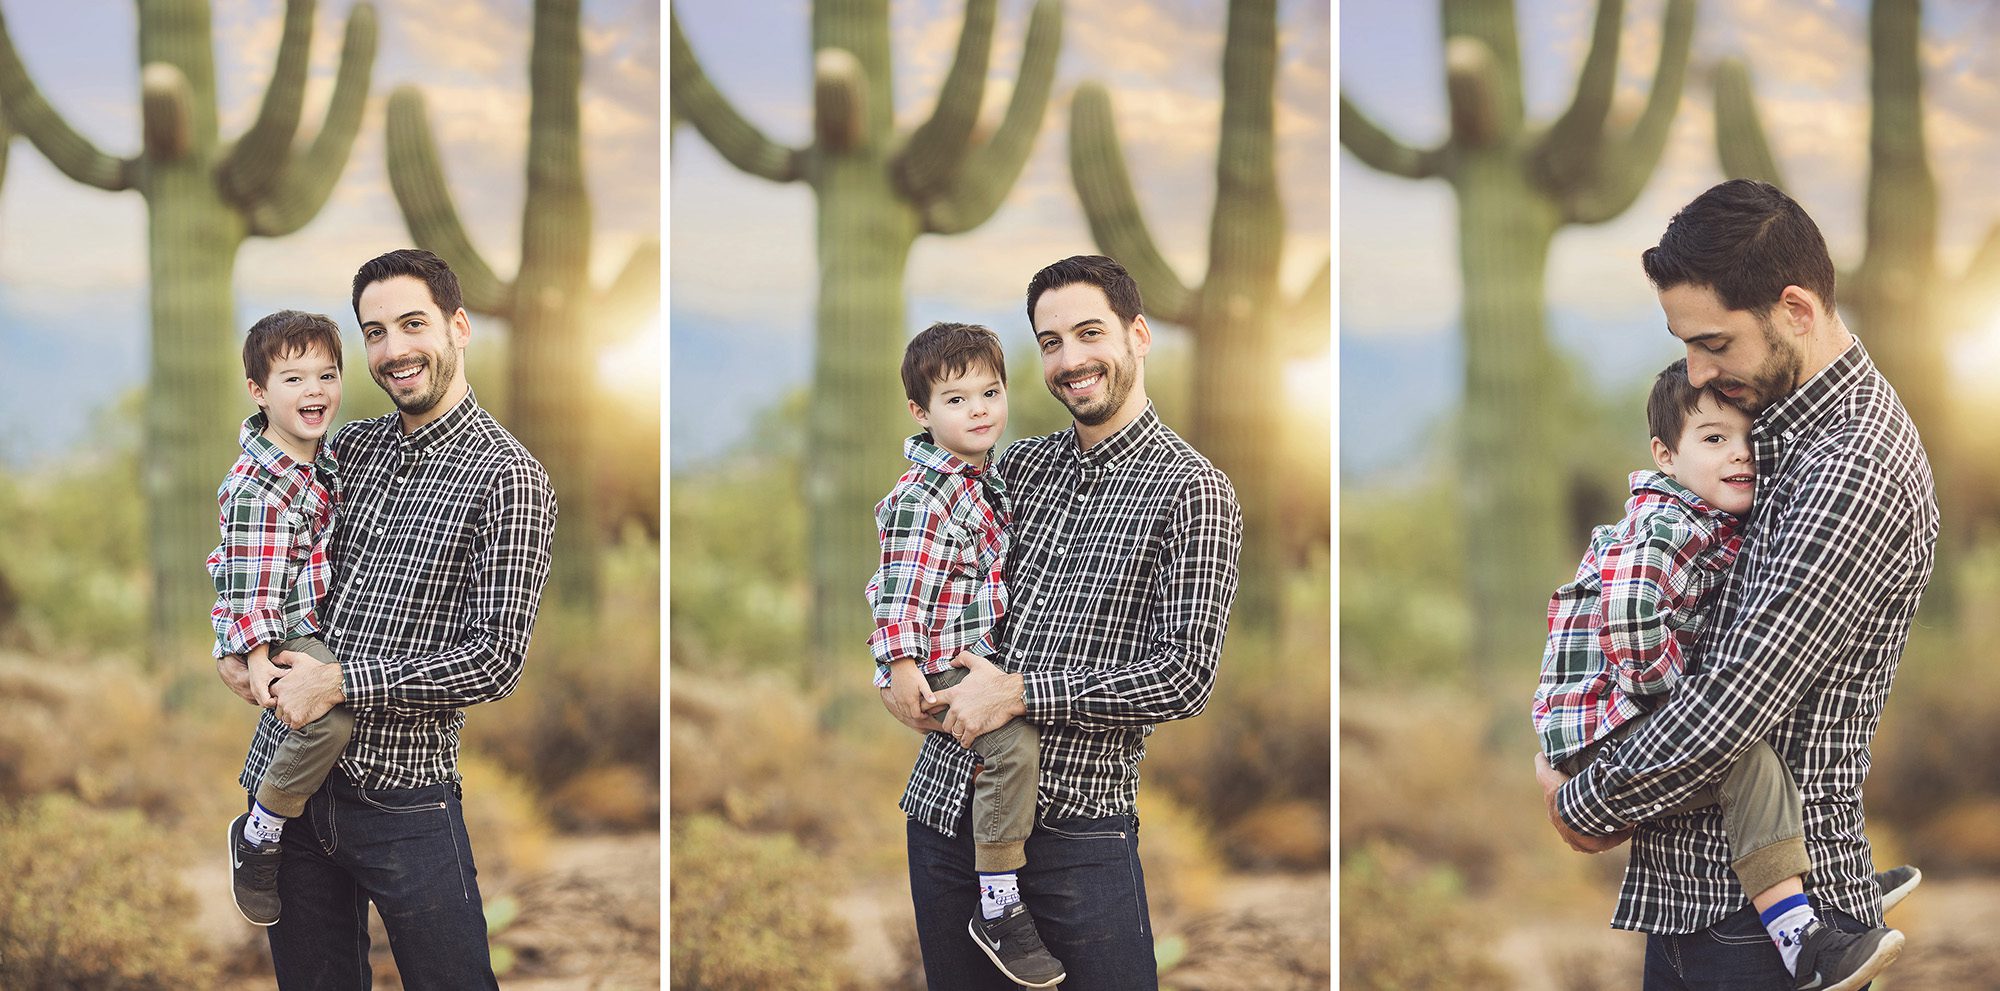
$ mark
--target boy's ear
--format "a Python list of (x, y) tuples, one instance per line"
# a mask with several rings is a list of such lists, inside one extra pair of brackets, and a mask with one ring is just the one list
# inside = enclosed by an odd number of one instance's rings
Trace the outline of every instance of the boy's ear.
[(248, 392), (254, 403), (260, 407), (264, 407), (266, 403), (264, 389), (253, 379), (246, 378), (245, 382)]
[(1651, 442), (1651, 451), (1655, 465), (1663, 473), (1672, 478), (1674, 472), (1674, 463), (1675, 455), (1659, 437), (1652, 437)]
[(906, 400), (908, 409), (910, 414), (919, 425), (928, 428), (928, 418), (926, 410), (913, 400)]

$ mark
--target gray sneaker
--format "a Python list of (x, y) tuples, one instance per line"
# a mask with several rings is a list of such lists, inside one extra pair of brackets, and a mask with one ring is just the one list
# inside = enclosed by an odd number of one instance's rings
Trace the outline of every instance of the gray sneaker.
[(1850, 933), (1838, 930), (1815, 918), (1797, 936), (1800, 948), (1793, 991), (1854, 991), (1866, 985), (1896, 959), (1904, 946), (1904, 935), (1895, 929), (1875, 928), (1863, 933)]
[(277, 877), (281, 853), (279, 842), (250, 845), (243, 836), (244, 825), (250, 815), (246, 812), (235, 819), (229, 826), (228, 844), (232, 869), (232, 890), (235, 904), (245, 919), (255, 925), (268, 927), (279, 920), (280, 900), (277, 888)]
[(1023, 903), (1017, 902), (1006, 908), (1001, 916), (990, 921), (977, 914), (968, 922), (968, 931), (984, 952), (1009, 980), (1029, 988), (1048, 988), (1060, 983), (1067, 976), (1063, 965), (1052, 956), (1043, 944), (1032, 917)]
[(1905, 898), (1921, 883), (1922, 875), (1920, 870), (1910, 865), (1902, 865), (1874, 874), (1873, 879), (1882, 899), (1882, 911), (1886, 913)]

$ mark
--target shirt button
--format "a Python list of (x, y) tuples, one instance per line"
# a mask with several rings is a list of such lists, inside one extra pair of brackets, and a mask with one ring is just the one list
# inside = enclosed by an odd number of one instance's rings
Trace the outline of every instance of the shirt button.
[(1059, 556), (1065, 553), (1066, 548), (1060, 546), (1055, 549), (1055, 553)]
[(1038, 596), (1035, 601), (1035, 605), (1039, 607), (1044, 604), (1045, 600), (1044, 598)]

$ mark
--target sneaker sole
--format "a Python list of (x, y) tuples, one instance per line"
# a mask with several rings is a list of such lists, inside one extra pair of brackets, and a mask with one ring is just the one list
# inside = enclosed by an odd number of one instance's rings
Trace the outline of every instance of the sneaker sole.
[(1838, 983), (1827, 987), (1824, 991), (1855, 991), (1871, 981), (1897, 959), (1904, 946), (1904, 937), (1898, 930), (1891, 930), (1878, 945), (1874, 952), (1852, 976)]
[(1043, 983), (1037, 983), (1021, 978), (1009, 970), (985, 940), (979, 934), (973, 921), (968, 919), (967, 927), (968, 935), (1003, 975), (1018, 985), (1033, 988), (1047, 988), (1056, 986), (1066, 979), (1066, 971)]
[(1884, 893), (1882, 901), (1883, 913), (1887, 912), (1898, 904), (1912, 892), (1922, 882), (1922, 874), (1920, 870), (1913, 868), (1912, 876), (1902, 884)]
[(245, 813), (229, 823), (227, 839), (227, 862), (230, 866), (229, 884), (232, 895), (232, 905), (238, 909), (240, 915), (250, 924), (261, 927), (268, 927), (278, 922), (276, 918), (261, 922), (251, 917), (236, 899), (234, 867), (236, 860), (235, 848), (237, 837), (249, 813)]

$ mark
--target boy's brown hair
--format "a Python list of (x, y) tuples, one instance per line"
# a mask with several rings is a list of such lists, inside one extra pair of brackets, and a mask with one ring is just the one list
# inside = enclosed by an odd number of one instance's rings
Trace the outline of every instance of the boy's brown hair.
[(339, 330), (334, 321), (324, 315), (284, 309), (259, 320), (250, 328), (243, 347), (242, 356), (246, 378), (257, 383), (260, 388), (268, 388), (267, 380), (273, 363), (295, 354), (304, 354), (316, 345), (331, 357), (338, 371), (343, 366)]
[(983, 364), (992, 370), (1003, 385), (1006, 381), (1004, 354), (997, 334), (983, 326), (938, 321), (909, 341), (901, 365), (901, 376), (908, 399), (927, 411), (933, 384), (962, 374), (975, 365)]
[(1678, 453), (1677, 446), (1689, 416), (1695, 412), (1704, 395), (1721, 405), (1733, 406), (1726, 398), (1711, 388), (1694, 388), (1689, 382), (1686, 369), (1686, 358), (1681, 358), (1672, 363), (1657, 376), (1647, 402), (1648, 426), (1652, 437), (1661, 441), (1670, 452)]

